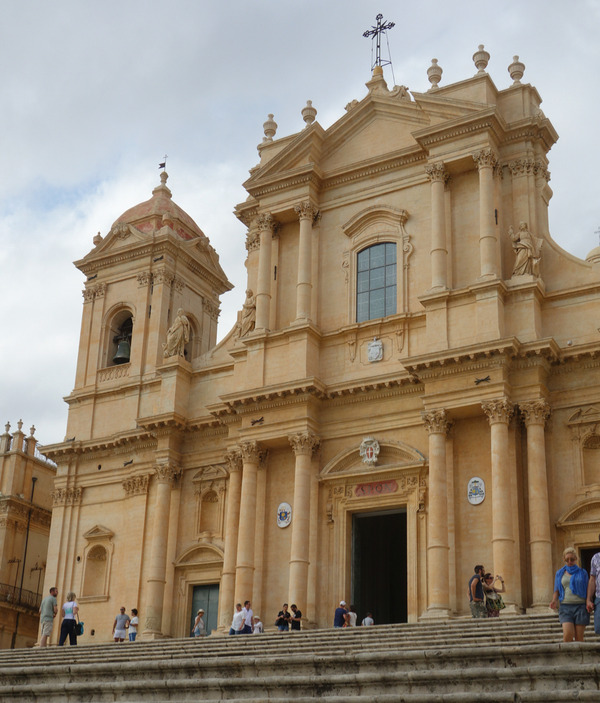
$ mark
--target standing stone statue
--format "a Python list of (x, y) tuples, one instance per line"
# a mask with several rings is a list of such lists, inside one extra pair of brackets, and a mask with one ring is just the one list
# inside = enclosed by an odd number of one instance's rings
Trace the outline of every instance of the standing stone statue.
[(246, 297), (242, 311), (240, 332), (239, 337), (243, 337), (255, 329), (256, 311), (256, 304), (255, 297), (252, 290), (248, 289), (246, 292)]
[(189, 342), (190, 336), (190, 324), (188, 319), (185, 314), (183, 309), (179, 308), (174, 322), (167, 332), (167, 341), (163, 344), (164, 356), (166, 358), (178, 355), (184, 357), (185, 344)]
[(538, 277), (539, 273), (540, 252), (543, 240), (533, 236), (529, 230), (526, 222), (520, 222), (519, 231), (515, 233), (511, 225), (508, 234), (512, 242), (512, 247), (516, 255), (512, 276), (523, 275), (532, 275)]

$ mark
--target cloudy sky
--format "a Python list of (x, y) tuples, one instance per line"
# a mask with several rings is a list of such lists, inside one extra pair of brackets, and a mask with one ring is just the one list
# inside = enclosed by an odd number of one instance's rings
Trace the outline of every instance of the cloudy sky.
[(363, 98), (370, 75), (371, 42), (361, 36), (380, 12), (397, 26), (388, 33), (394, 75), (386, 68), (386, 80), (420, 91), (429, 89), (426, 70), (435, 56), (444, 70), (442, 85), (473, 76), (472, 54), (482, 42), (492, 56), (487, 70), (499, 89), (511, 85), (507, 67), (516, 53), (527, 66), (523, 80), (536, 86), (560, 139), (549, 155), (553, 189), (549, 228), (561, 247), (583, 258), (598, 242), (600, 211), (598, 203), (600, 8), (599, 0), (515, 0), (468, 2), (431, 0), (419, 3), (361, 0), (231, 0), (224, 2), (204, 0), (0, 0), (0, 136), (2, 168), (0, 179), (0, 424), (22, 418), (27, 430), (34, 423), (41, 443), (63, 441), (67, 410), (62, 398), (72, 390), (81, 315), (83, 276), (71, 263), (89, 252), (96, 231), (106, 235), (113, 221), (129, 207), (148, 198), (158, 181), (158, 162), (168, 153), (169, 184), (176, 202), (196, 220), (221, 255), (221, 263), (236, 289), (223, 297), (219, 337), (229, 331), (244, 297), (245, 230), (232, 214), (233, 206), (245, 198), (241, 184), (257, 161), (256, 149), (267, 113), (274, 113), (280, 137), (303, 128), (300, 110), (311, 98), (324, 128), (338, 120), (349, 100)]

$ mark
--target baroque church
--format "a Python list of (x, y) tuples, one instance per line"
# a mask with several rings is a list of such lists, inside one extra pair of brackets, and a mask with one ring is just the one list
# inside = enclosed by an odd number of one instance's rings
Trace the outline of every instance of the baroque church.
[(227, 632), (236, 602), (249, 601), (268, 627), (285, 601), (299, 605), (305, 627), (331, 627), (333, 610), (342, 598), (380, 623), (469, 615), (466, 584), (477, 562), (505, 578), (507, 612), (546, 612), (562, 548), (573, 544), (584, 562), (597, 547), (600, 515), (600, 337), (594, 312), (600, 299), (600, 249), (581, 260), (561, 249), (550, 237), (548, 208), (551, 197), (548, 153), (558, 137), (535, 87), (522, 80), (525, 67), (516, 56), (497, 86), (487, 70), (489, 55), (481, 45), (474, 56), (475, 73), (447, 86), (434, 58), (421, 93), (386, 84), (381, 66), (376, 64), (362, 98), (349, 103), (335, 124), (323, 129), (310, 102), (302, 111), (305, 127), (281, 138), (270, 114), (257, 163), (244, 185), (249, 197), (234, 211), (246, 227), (247, 293), (235, 327), (216, 344), (220, 296), (232, 287), (206, 234), (173, 199), (164, 170), (150, 199), (124, 212), (76, 265), (85, 277), (79, 354), (65, 441), (43, 449), (57, 467), (45, 586), (75, 591), (86, 623), (85, 644), (110, 640), (110, 624), (121, 605), (139, 608), (141, 638), (188, 636), (197, 608), (205, 608), (209, 631)]

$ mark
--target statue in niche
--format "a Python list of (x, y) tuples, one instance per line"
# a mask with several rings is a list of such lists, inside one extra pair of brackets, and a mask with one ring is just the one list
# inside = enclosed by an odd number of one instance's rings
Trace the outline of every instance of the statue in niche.
[(163, 344), (164, 356), (166, 358), (178, 355), (185, 356), (185, 344), (189, 342), (190, 336), (190, 323), (183, 309), (179, 308), (174, 322), (167, 332), (167, 341)]
[(256, 304), (255, 297), (252, 290), (248, 289), (246, 292), (246, 298), (244, 302), (242, 311), (240, 332), (239, 337), (244, 337), (255, 329), (256, 313)]
[(526, 222), (520, 222), (518, 232), (515, 233), (511, 225), (509, 229), (508, 234), (511, 240), (513, 249), (516, 255), (512, 276), (527, 275), (539, 276), (539, 264), (541, 256), (541, 248), (543, 240), (533, 236), (529, 230)]

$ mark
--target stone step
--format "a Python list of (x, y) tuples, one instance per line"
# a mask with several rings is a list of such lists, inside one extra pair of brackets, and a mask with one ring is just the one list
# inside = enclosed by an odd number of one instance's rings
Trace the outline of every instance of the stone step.
[(172, 639), (158, 641), (10, 651), (0, 652), (0, 701), (25, 703), (61, 701), (99, 703), (150, 701), (181, 703), (194, 700), (307, 701), (316, 697), (323, 701), (405, 701), (409, 703), (462, 701), (468, 703), (485, 695), (491, 701), (529, 701), (533, 703), (570, 700), (600, 700), (600, 645), (590, 631), (588, 642), (563, 644), (557, 617), (520, 617), (485, 621), (468, 620), (434, 624), (379, 626), (371, 628), (334, 629), (246, 636)]

